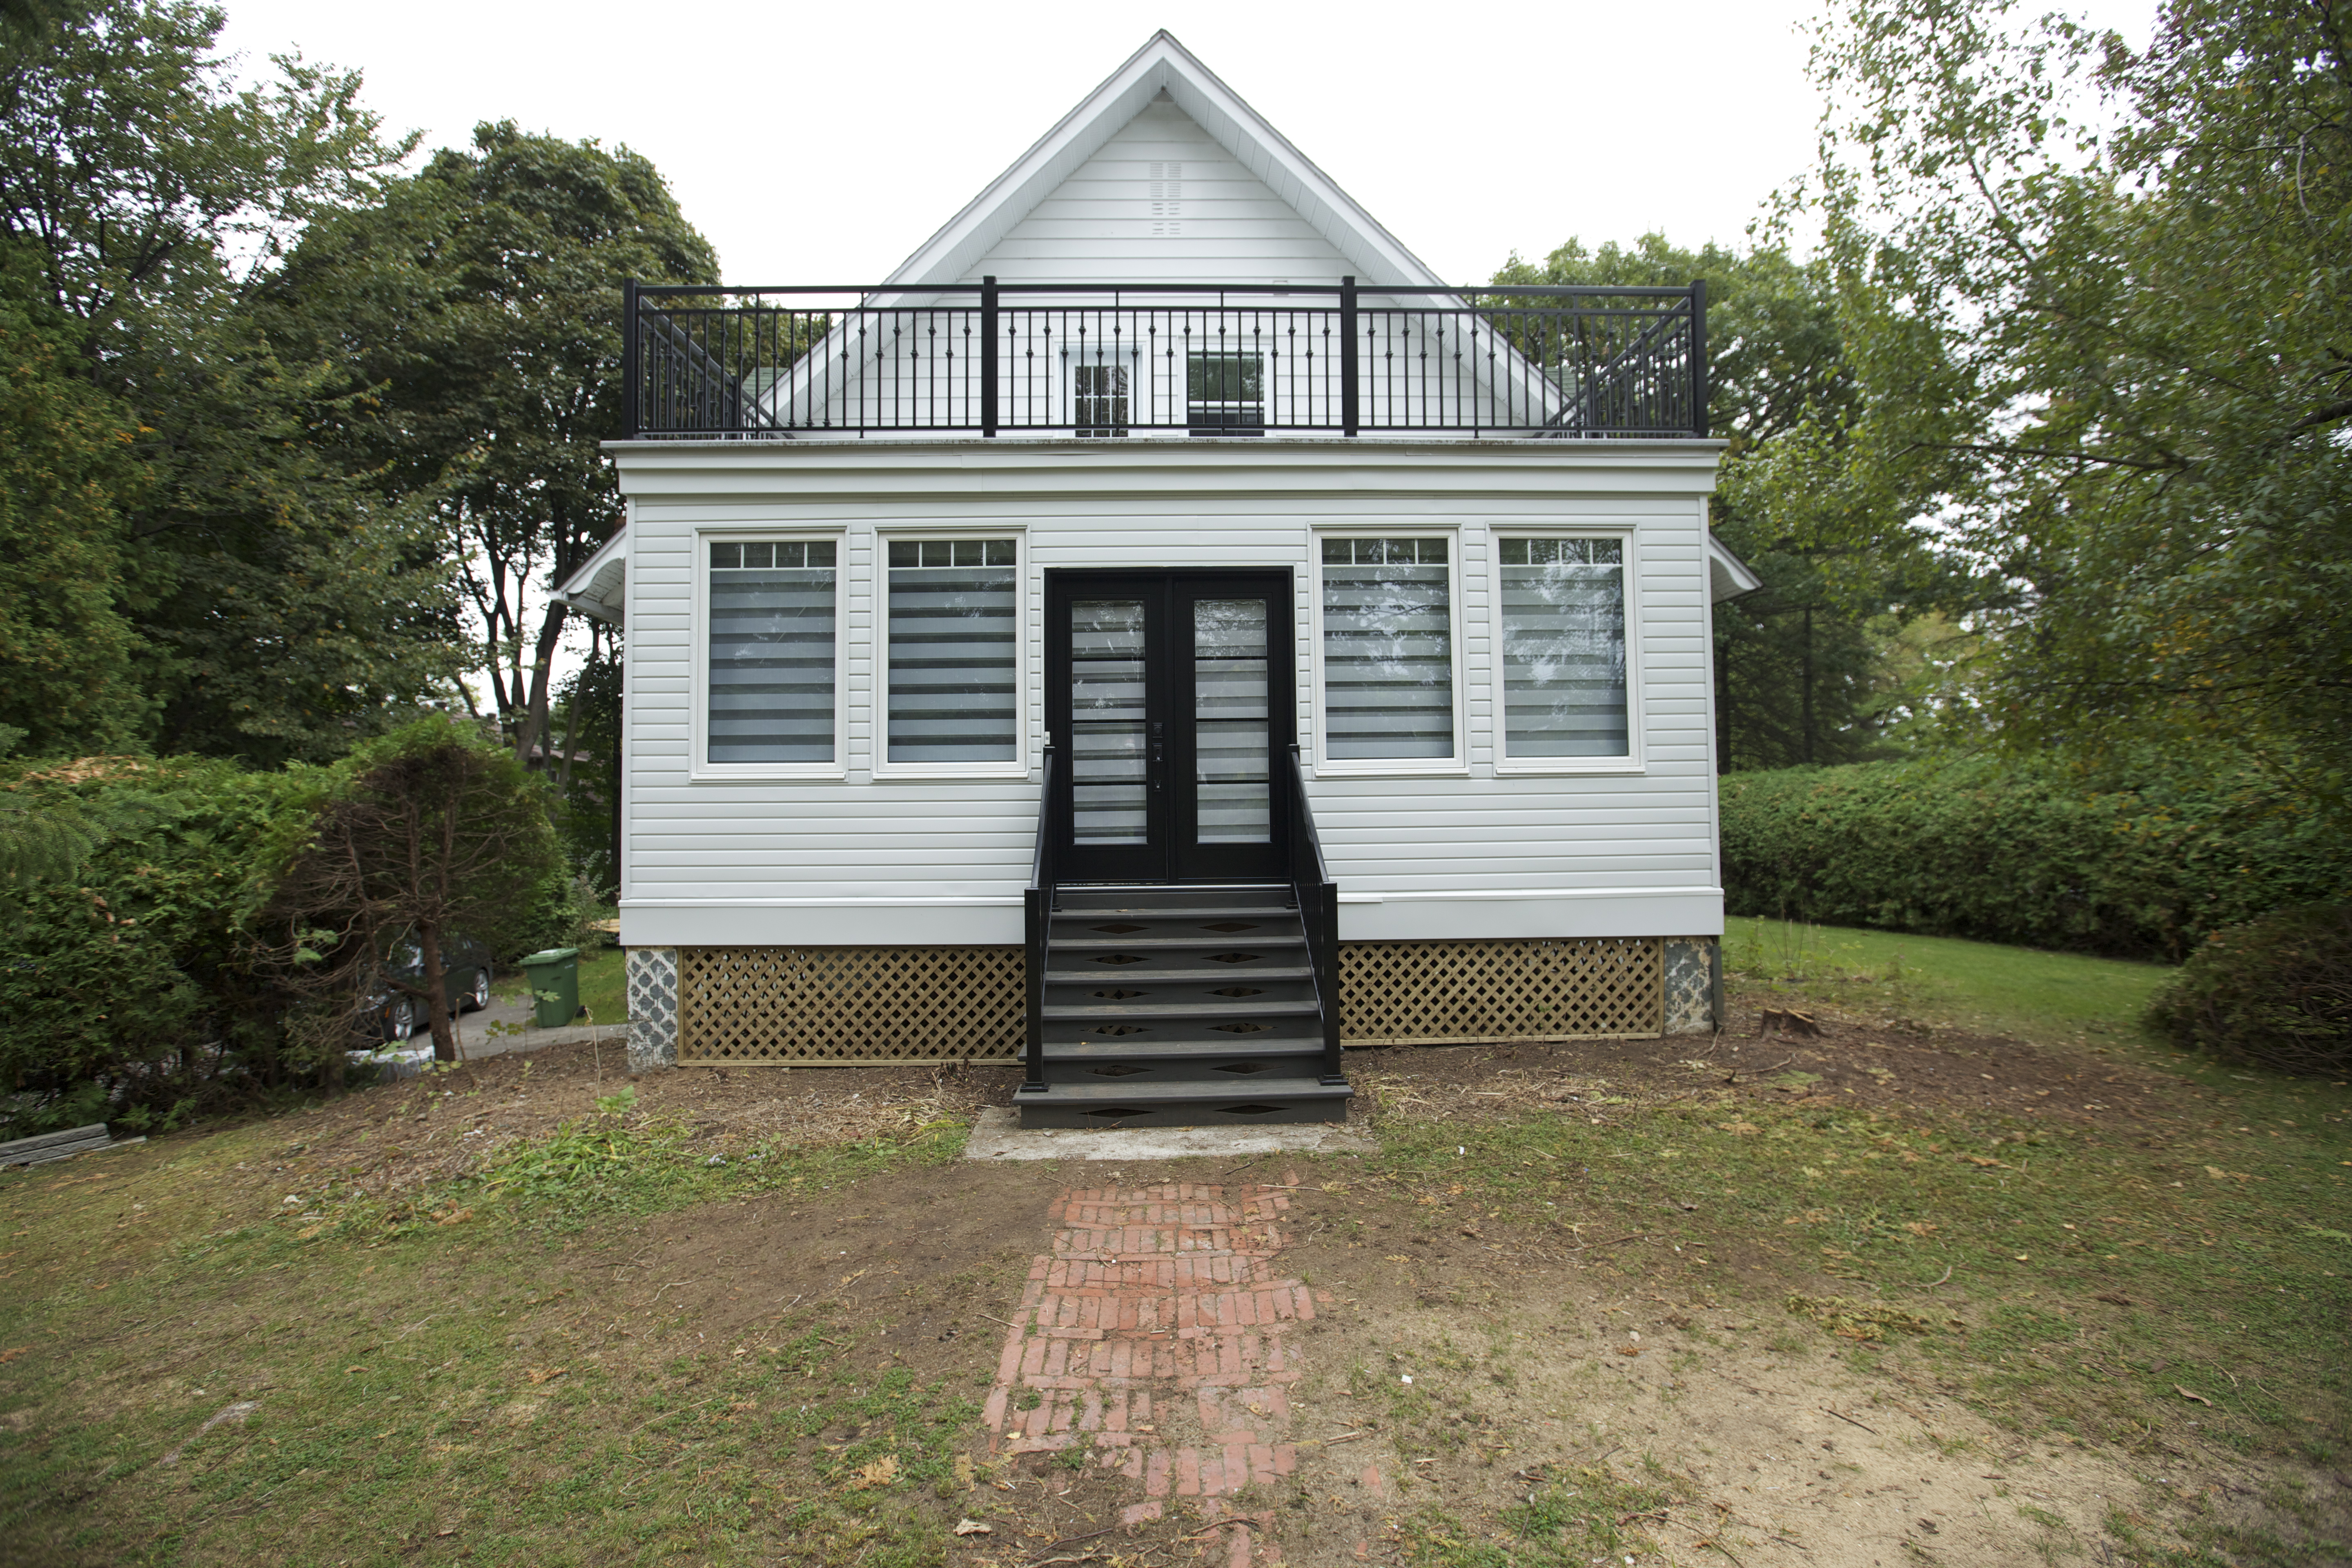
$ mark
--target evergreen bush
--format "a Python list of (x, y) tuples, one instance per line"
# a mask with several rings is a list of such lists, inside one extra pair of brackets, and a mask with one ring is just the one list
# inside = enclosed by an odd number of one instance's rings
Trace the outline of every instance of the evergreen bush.
[(257, 856), (296, 804), (296, 775), (252, 773), (224, 761), (102, 757), (20, 768), (0, 786), (9, 803), (86, 824), (89, 843), (70, 876), (20, 879), (8, 889), (7, 919), (0, 926), (0, 1140), (105, 1119), (141, 1128), (205, 1103), (229, 1076), (267, 1086), (319, 1064), (289, 1061), (279, 1024), (285, 1000), (244, 927)]
[(2304, 1074), (2340, 1074), (2352, 1068), (2352, 903), (2332, 902), (2293, 907), (2211, 934), (2157, 995), (2148, 1013), (2149, 1026), (2179, 1045), (2233, 1060)]
[(2063, 773), (1977, 759), (1944, 759), (1733, 773), (1720, 780), (1722, 859), (1729, 912), (2179, 962), (2214, 931), (2287, 905), (2352, 896), (2352, 852), (2305, 802), (2260, 777), (2165, 773), (2134, 790), (2096, 790)]

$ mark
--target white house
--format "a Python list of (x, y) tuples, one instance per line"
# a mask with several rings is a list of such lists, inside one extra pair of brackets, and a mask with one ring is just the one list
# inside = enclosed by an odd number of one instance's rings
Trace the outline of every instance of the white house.
[(627, 526), (563, 585), (572, 605), (627, 627), (621, 938), (627, 950), (635, 1064), (1026, 1061), (1025, 1120), (1071, 1125), (1328, 1118), (1344, 1109), (1343, 1045), (1648, 1036), (1711, 1026), (1723, 898), (1717, 846), (1709, 603), (1757, 584), (1706, 526), (1718, 444), (1705, 437), (1705, 291), (1450, 289), (1173, 38), (1160, 33), (879, 286), (858, 291), (632, 289), (628, 300), (632, 434), (613, 444)]

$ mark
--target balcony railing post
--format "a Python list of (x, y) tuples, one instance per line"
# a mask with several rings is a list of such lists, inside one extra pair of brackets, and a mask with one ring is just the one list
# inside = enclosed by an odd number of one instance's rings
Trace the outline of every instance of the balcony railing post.
[(622, 439), (635, 439), (641, 427), (640, 408), (640, 345), (638, 285), (634, 279), (624, 280), (624, 307)]
[(1343, 435), (1352, 437), (1360, 434), (1359, 378), (1359, 314), (1356, 277), (1349, 275), (1342, 277), (1340, 291), (1340, 398)]
[(998, 391), (998, 338), (1000, 319), (998, 280), (994, 275), (985, 275), (982, 286), (981, 419), (983, 437), (993, 437), (998, 434), (999, 421)]
[(1692, 422), (1695, 435), (1702, 439), (1707, 437), (1709, 426), (1707, 400), (1709, 395), (1706, 338), (1706, 287), (1703, 278), (1691, 285), (1691, 373), (1693, 406)]

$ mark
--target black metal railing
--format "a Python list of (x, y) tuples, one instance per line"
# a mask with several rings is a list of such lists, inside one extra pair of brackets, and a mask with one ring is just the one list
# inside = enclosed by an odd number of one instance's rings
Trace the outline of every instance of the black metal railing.
[(1338, 888), (1327, 867), (1311, 812), (1297, 746), (1288, 748), (1288, 765), (1277, 773), (1286, 781), (1286, 830), (1290, 884), (1307, 939), (1322, 1026), (1322, 1084), (1335, 1086), (1345, 1084), (1339, 952)]
[(1115, 437), (1152, 431), (1218, 434), (1432, 432), (1549, 437), (1688, 437), (1706, 435), (1706, 289), (1515, 286), (1471, 288), (1336, 285), (1260, 287), (1000, 283), (992, 277), (975, 284), (879, 288), (625, 286), (626, 432), (630, 437), (718, 437), (960, 432)]
[(1045, 1091), (1044, 1000), (1052, 917), (1058, 894), (1055, 847), (1067, 827), (1056, 814), (1058, 758), (1055, 748), (1049, 743), (1043, 751), (1041, 802), (1032, 877), (1024, 895), (1026, 976), (1026, 997), (1024, 1092), (1035, 1093)]

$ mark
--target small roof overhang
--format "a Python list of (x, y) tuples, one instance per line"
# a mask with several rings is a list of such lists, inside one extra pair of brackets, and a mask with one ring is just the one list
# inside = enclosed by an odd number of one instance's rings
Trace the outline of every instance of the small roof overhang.
[(1757, 590), (1764, 586), (1761, 578), (1713, 534), (1711, 529), (1706, 535), (1710, 603), (1719, 603)]
[(556, 601), (592, 617), (616, 626), (624, 625), (626, 584), (626, 531), (625, 523), (595, 553), (559, 586), (553, 596)]

